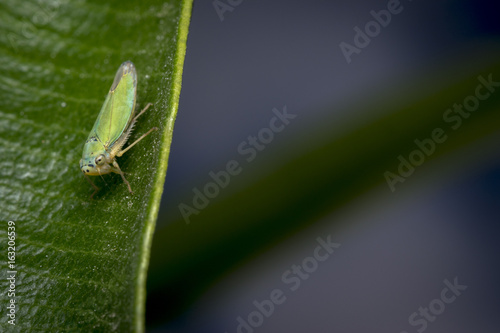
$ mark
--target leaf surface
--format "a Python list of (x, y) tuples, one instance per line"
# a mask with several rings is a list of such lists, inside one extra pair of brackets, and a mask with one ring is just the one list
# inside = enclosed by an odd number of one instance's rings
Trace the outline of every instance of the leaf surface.
[[(2, 309), (12, 298), (16, 301), (15, 326), (9, 324), (4, 311), (0, 321), (0, 331), (27, 332), (142, 332), (144, 327), (145, 284), (151, 242), (164, 182), (175, 117), (177, 112), (187, 34), (191, 12), (192, 0), (166, 1), (22, 1), (8, 0), (0, 3), (0, 218), (0, 253), (7, 253), (7, 221), (15, 221), (15, 297), (7, 297), (6, 268), (2, 265)], [(113, 174), (93, 178), (100, 191), (90, 200), (93, 189), (85, 180), (78, 166), (84, 144), (120, 64), (128, 59), (134, 63), (138, 74), (138, 109), (150, 102), (154, 104), (138, 121), (129, 143), (154, 126), (159, 128), (117, 160), (135, 193), (131, 196), (119, 175)]]

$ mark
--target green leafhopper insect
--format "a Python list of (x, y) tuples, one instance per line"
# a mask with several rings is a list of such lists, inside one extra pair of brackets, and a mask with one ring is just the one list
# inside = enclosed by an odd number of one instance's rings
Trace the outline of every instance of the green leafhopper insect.
[(94, 176), (107, 174), (113, 172), (121, 175), (121, 177), (126, 184), (130, 193), (133, 193), (130, 184), (126, 179), (115, 158), (121, 156), (137, 143), (157, 128), (153, 127), (126, 148), (122, 149), (129, 137), (137, 120), (152, 104), (150, 103), (138, 114), (134, 117), (136, 101), (137, 79), (136, 71), (132, 62), (126, 61), (120, 67), (117, 72), (109, 92), (100, 111), (96, 121), (84, 145), (82, 157), (80, 161), (80, 168), (86, 178), (95, 190), (91, 196), (91, 199), (99, 189), (88, 176)]

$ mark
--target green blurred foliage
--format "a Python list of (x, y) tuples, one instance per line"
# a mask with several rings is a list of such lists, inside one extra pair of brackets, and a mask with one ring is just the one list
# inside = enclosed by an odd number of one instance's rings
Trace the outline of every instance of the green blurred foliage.
[[(391, 193), (384, 176), (386, 171), (398, 174), (399, 154), (407, 159), (412, 152), (418, 149), (415, 140), (429, 139), (435, 129), (441, 128), (447, 140), (436, 144), (434, 152), (425, 157), (425, 162), (442, 157), (500, 130), (500, 87), (480, 102), (477, 110), (472, 112), (456, 127), (457, 123), (448, 119), (453, 114), (456, 120), (457, 113), (448, 114), (446, 121), (443, 116), (456, 103), (462, 104), (468, 96), (474, 96), (481, 74), (486, 80), (491, 75), (493, 81), (500, 82), (500, 63), (489, 67), (479, 62), (465, 66), (476, 75), (453, 74), (447, 77), (461, 76), (460, 80), (444, 80), (440, 83), (417, 82), (406, 94), (395, 95), (395, 89), (390, 90), (393, 95), (361, 98), (349, 112), (335, 110), (337, 114), (369, 114), (371, 118), (353, 121), (340, 132), (331, 129), (331, 123), (327, 120), (312, 133), (286, 143), (289, 151), (292, 147), (300, 153), (282, 161), (277, 158), (265, 165), (256, 163), (231, 179), (231, 189), (221, 189), (219, 197), (210, 200), (209, 204), (197, 214), (192, 214), (188, 225), (179, 211), (168, 215), (172, 221), (154, 235), (151, 265), (148, 280), (148, 305), (164, 304), (169, 315), (174, 316), (185, 309), (220, 277), (265, 251), (290, 235), (310, 226), (348, 202), (377, 186), (383, 186)], [(191, 191), (190, 196), (178, 200), (193, 207), (193, 195)], [(396, 190), (412, 181), (410, 176), (395, 185)], [(202, 191), (205, 184), (199, 184), (198, 188)], [(428, 77), (440, 77), (436, 72)], [(161, 318), (150, 318), (154, 323)]]

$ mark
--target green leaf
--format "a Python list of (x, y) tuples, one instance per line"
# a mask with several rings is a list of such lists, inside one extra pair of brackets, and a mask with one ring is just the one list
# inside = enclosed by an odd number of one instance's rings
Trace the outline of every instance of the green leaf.
[[(3, 264), (0, 276), (2, 282), (0, 331), (27, 332), (142, 332), (144, 328), (145, 286), (152, 235), (156, 220), (166, 172), (174, 122), (177, 110), (192, 0), (164, 1), (35, 1), (6, 0), (0, 4), (0, 244), (1, 262), (7, 262), (8, 221), (15, 222), (15, 263), (10, 274)], [(135, 192), (131, 196), (120, 176), (115, 174), (93, 177), (100, 190), (91, 201), (92, 189), (78, 168), (83, 146), (120, 64), (127, 60), (134, 62), (138, 73), (138, 109), (151, 102), (155, 105), (139, 119), (129, 143), (155, 125), (158, 129), (117, 160)], [(11, 299), (16, 302), (15, 326), (9, 324), (5, 310)], [(9, 285), (6, 278), (15, 274), (15, 297), (8, 296)]]

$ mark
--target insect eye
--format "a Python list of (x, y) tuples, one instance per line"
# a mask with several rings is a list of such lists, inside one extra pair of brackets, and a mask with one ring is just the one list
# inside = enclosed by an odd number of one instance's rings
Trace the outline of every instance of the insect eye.
[(102, 155), (97, 156), (95, 160), (95, 163), (98, 165), (102, 165), (104, 163), (105, 159), (104, 155), (100, 154)]

